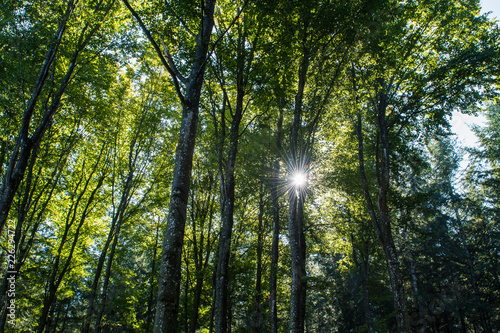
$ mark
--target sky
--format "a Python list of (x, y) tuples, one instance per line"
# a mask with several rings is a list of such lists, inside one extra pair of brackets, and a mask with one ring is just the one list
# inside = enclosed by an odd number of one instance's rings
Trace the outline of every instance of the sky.
[[(456, 112), (453, 116), (451, 123), (453, 132), (456, 133), (460, 144), (470, 147), (478, 144), (476, 137), (470, 129), (470, 126), (474, 124), (481, 125), (485, 124), (485, 120), (484, 116), (480, 116), (476, 117), (463, 114)], [(490, 18), (495, 18), (500, 21), (500, 0), (481, 0), (482, 9), (482, 13), (491, 12), (489, 15)]]

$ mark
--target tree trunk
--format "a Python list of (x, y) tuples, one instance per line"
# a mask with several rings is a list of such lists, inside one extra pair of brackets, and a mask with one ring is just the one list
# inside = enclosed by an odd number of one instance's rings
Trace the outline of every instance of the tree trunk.
[(150, 286), (148, 301), (147, 309), (146, 328), (146, 332), (149, 333), (152, 320), (152, 311), (154, 295), (154, 279), (156, 275), (156, 267), (157, 253), (159, 234), (160, 225), (160, 221), (158, 220), (157, 224), (155, 240), (152, 261), (151, 266), (151, 270), (149, 282)]
[[(216, 288), (215, 315), (215, 333), (224, 333), (227, 331), (228, 279), (228, 272), (232, 232), (234, 219), (234, 199), (235, 177), (235, 168), (238, 145), (239, 131), (239, 127), (241, 120), (243, 105), (243, 96), (242, 92), (238, 94), (235, 114), (232, 120), (230, 135), (230, 145), (224, 174), (221, 179), (221, 213), (222, 227), (219, 242), (219, 249), (217, 265)], [(219, 163), (223, 163), (220, 159)]]
[[(299, 193), (295, 188), (292, 188), (289, 194), (289, 215), (288, 219), (289, 229), (289, 240), (291, 252), (291, 266), (292, 278), (290, 308), (290, 333), (304, 333), (306, 302), (307, 279), (306, 272), (306, 246), (305, 242), (303, 213), (304, 205), (304, 195)], [(300, 171), (305, 172), (305, 170), (300, 170), (305, 166), (306, 152), (301, 152), (299, 147), (300, 131), (302, 118), (304, 91), (306, 83), (309, 64), (309, 51), (304, 45), (303, 50), (303, 57), (300, 65), (298, 74), (299, 78), (297, 93), (295, 97), (294, 116), (290, 137), (291, 165), (298, 170), (289, 170), (289, 172)], [(306, 39), (304, 36), (304, 44)]]
[[(224, 161), (222, 151), (224, 147), (218, 147), (218, 160), (221, 183), (221, 214), (222, 226), (219, 241), (219, 250), (217, 264), (216, 287), (215, 314), (215, 333), (225, 333), (230, 331), (230, 321), (227, 320), (229, 314), (228, 309), (230, 305), (228, 286), (229, 284), (229, 274), (228, 270), (230, 258), (230, 253), (232, 233), (234, 218), (235, 190), (235, 171), (238, 148), (238, 144), (240, 133), (239, 128), (243, 116), (244, 108), (243, 103), (246, 92), (245, 90), (248, 79), (247, 75), (253, 59), (251, 52), (247, 60), (247, 51), (245, 50), (246, 36), (246, 31), (242, 32), (238, 29), (237, 51), (236, 84), (236, 101), (234, 109), (230, 107), (230, 112), (232, 116), (229, 137), (229, 145), (226, 159)], [(222, 80), (221, 85), (223, 90), (224, 102), (230, 106), (230, 102), (225, 90), (224, 82)], [(219, 136), (219, 143), (224, 142), (225, 129), (221, 128), (223, 134)], [(221, 119), (225, 119), (225, 103), (222, 109)], [(223, 122), (221, 126), (226, 126)]]
[(406, 306), (403, 294), (403, 286), (401, 277), (398, 257), (392, 235), (387, 198), (390, 177), (389, 172), (389, 146), (387, 126), (385, 122), (386, 102), (387, 96), (383, 95), (379, 101), (378, 112), (378, 126), (380, 133), (380, 142), (382, 147), (381, 166), (379, 166), (379, 160), (376, 161), (377, 168), (378, 190), (378, 207), (379, 219), (377, 216), (369, 191), (368, 183), (364, 167), (363, 140), (361, 115), (357, 115), (357, 126), (358, 148), (359, 166), (365, 199), (371, 220), (375, 230), (376, 236), (383, 248), (388, 269), (396, 315), (397, 328), (399, 333), (408, 332), (409, 328), (409, 324), (407, 319)]
[(354, 241), (354, 236), (355, 235), (351, 234), (351, 243), (353, 255), (353, 260), (359, 273), (360, 277), (363, 296), (363, 300), (365, 320), (368, 328), (368, 332), (372, 333), (375, 332), (373, 323), (371, 307), (368, 287), (369, 275), (369, 243), (367, 240), (365, 243), (364, 252), (361, 256), (361, 264), (358, 259), (357, 252)]
[(261, 190), (259, 201), (258, 226), (257, 227), (257, 249), (256, 272), (255, 297), (254, 302), (254, 312), (253, 329), (254, 333), (258, 333), (262, 331), (262, 316), (261, 312), (262, 292), (262, 270), (263, 232), (263, 217), (264, 213), (263, 188)]
[(216, 0), (206, 0), (203, 12), (203, 16), (196, 42), (194, 61), (186, 87), (185, 96), (181, 99), (183, 111), (178, 143), (176, 148), (174, 172), (171, 191), (169, 211), (163, 245), (163, 249), (160, 264), (160, 273), (158, 281), (158, 295), (154, 328), (153, 333), (175, 333), (177, 329), (177, 318), (179, 303), (182, 259), (181, 255), (183, 243), (191, 176), (192, 164), (199, 110), (199, 105), (201, 90), (204, 78), (205, 67), (214, 20), (213, 16)]
[(305, 258), (306, 250), (303, 226), (303, 197), (299, 197), (296, 193), (291, 193), (289, 212), (289, 237), (291, 252), (291, 259), (292, 269), (291, 267), (292, 278), (290, 308), (290, 333), (304, 333), (306, 302), (307, 278), (305, 267), (306, 263)]
[(271, 185), (271, 190), (273, 218), (272, 250), (271, 259), (270, 280), (269, 284), (270, 292), (270, 311), (271, 333), (278, 333), (277, 300), (277, 276), (279, 253), (280, 216), (280, 210), (278, 190), (278, 182), (280, 170), (280, 166), (279, 159), (282, 146), (281, 142), (282, 136), (283, 111), (280, 106), (279, 117), (277, 125), (276, 143), (277, 149), (277, 159), (274, 163), (273, 172), (273, 178), (274, 180)]

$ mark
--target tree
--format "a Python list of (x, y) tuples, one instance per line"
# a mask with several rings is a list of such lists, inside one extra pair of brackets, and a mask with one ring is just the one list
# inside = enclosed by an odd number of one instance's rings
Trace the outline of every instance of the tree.
[[(293, 105), (293, 118), (291, 122), (288, 147), (287, 176), (290, 183), (288, 225), (290, 246), (292, 258), (291, 264), (292, 280), (291, 291), (290, 328), (292, 332), (303, 332), (305, 321), (307, 280), (306, 267), (306, 240), (304, 232), (304, 202), (306, 194), (308, 172), (314, 139), (314, 135), (320, 120), (329, 102), (335, 83), (349, 53), (354, 31), (348, 22), (351, 14), (356, 11), (355, 5), (350, 5), (338, 3), (319, 3), (297, 4), (293, 3), (279, 9), (294, 14), (282, 23), (288, 27), (283, 30), (290, 34), (290, 26), (296, 37), (291, 38), (280, 35), (283, 41), (291, 42), (295, 50), (289, 50), (296, 62), (296, 87)], [(333, 21), (336, 25), (329, 25)]]
[[(46, 54), (43, 63), (34, 65), (41, 68), (37, 78), (31, 78), (33, 89), (28, 101), (25, 102), (24, 87), (20, 88), (24, 91), (21, 97), (24, 106), (16, 106), (16, 114), (22, 110), (22, 120), (18, 128), (18, 132), (2, 180), (2, 186), (0, 192), (0, 234), (7, 219), (14, 196), (23, 178), (32, 153), (40, 143), (47, 130), (51, 126), (53, 117), (58, 110), (65, 91), (74, 78), (73, 74), (81, 69), (79, 62), (89, 48), (89, 58), (101, 52), (99, 43), (95, 40), (103, 23), (113, 8), (114, 1), (93, 5), (80, 9), (75, 1), (69, 0), (63, 6), (64, 10), (60, 18), (53, 38), (48, 41)], [(27, 26), (36, 26), (41, 23), (36, 21), (37, 15), (36, 7), (34, 12), (24, 11), (26, 16), (18, 20)], [(16, 24), (16, 9), (22, 14), (24, 6), (20, 8), (11, 8), (13, 20), (10, 24)], [(58, 59), (62, 50), (70, 54), (69, 58)], [(63, 42), (64, 37), (70, 33), (74, 34), (71, 39)], [(76, 17), (75, 11), (83, 18), (83, 22), (79, 21)], [(45, 96), (46, 100), (42, 104), (38, 101)], [(56, 60), (64, 63), (61, 68)], [(57, 75), (50, 75), (50, 73), (57, 70)], [(54, 11), (60, 10), (57, 5)], [(88, 13), (88, 7), (93, 8)]]
[[(158, 296), (155, 321), (154, 332), (175, 332), (177, 325), (177, 317), (179, 302), (181, 267), (181, 255), (187, 211), (192, 165), (199, 111), (199, 103), (209, 49), (209, 44), (214, 21), (215, 0), (206, 1), (200, 11), (201, 16), (196, 35), (186, 24), (182, 17), (177, 17), (177, 21), (186, 28), (184, 32), (195, 38), (194, 54), (185, 60), (189, 61), (190, 68), (184, 70), (189, 74), (185, 78), (179, 70), (163, 40), (160, 38), (164, 47), (163, 52), (139, 15), (131, 6), (128, 1), (124, 0), (126, 6), (138, 22), (142, 30), (154, 48), (163, 65), (171, 76), (177, 93), (182, 105), (182, 119), (176, 154), (173, 180), (171, 192), (169, 213), (166, 230), (163, 242), (163, 248), (160, 269)], [(195, 9), (191, 12), (191, 16), (199, 10)], [(169, 9), (164, 14), (169, 15)], [(180, 45), (185, 48), (188, 45)], [(175, 14), (175, 9), (171, 9)]]
[[(425, 4), (395, 4), (388, 2), (382, 12), (378, 12), (376, 19), (377, 28), (367, 33), (369, 58), (361, 59), (352, 66), (352, 90), (356, 93), (355, 101), (362, 109), (371, 110), (366, 113), (360, 109), (357, 119), (359, 166), (367, 205), (376, 234), (384, 250), (391, 280), (398, 331), (403, 332), (409, 330), (399, 258), (392, 233), (391, 216), (389, 201), (391, 182), (391, 169), (396, 169), (391, 161), (395, 156), (395, 151), (406, 143), (400, 139), (407, 135), (419, 135), (415, 130), (417, 123), (425, 130), (436, 130), (446, 126), (446, 115), (456, 108), (466, 109), (483, 97), (475, 87), (482, 86), (488, 91), (491, 72), (485, 57), (489, 54), (496, 54), (497, 46), (485, 42), (493, 36), (490, 32), (488, 23), (481, 17), (476, 16), (478, 9), (474, 3), (456, 4), (452, 16), (448, 2), (437, 2), (429, 7)], [(373, 201), (365, 169), (365, 130), (372, 131), (375, 145), (371, 164), (375, 166), (377, 186), (376, 206)], [(397, 19), (393, 21), (383, 15), (398, 12)], [(364, 118), (370, 125), (369, 129), (363, 129)], [(473, 31), (477, 38), (468, 33), (458, 33)]]

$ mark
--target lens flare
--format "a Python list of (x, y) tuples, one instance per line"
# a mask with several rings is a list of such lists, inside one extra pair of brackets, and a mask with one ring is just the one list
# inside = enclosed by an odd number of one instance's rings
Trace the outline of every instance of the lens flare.
[(305, 186), (307, 181), (307, 177), (305, 173), (301, 172), (296, 172), (292, 177), (292, 182), (295, 188), (301, 188)]

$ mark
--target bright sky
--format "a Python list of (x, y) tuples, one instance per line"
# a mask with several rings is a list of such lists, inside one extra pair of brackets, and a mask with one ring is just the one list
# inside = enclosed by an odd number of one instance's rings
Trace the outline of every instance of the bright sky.
[(491, 11), (490, 17), (500, 19), (500, 1), (496, 0), (481, 0), (481, 4), (483, 8), (483, 13), (485, 12), (489, 12)]
[[(461, 144), (465, 146), (472, 146), (477, 145), (477, 140), (475, 136), (470, 129), (470, 125), (475, 124), (479, 125), (484, 124), (485, 120), (483, 116), (476, 117), (463, 114), (459, 113), (454, 113), (451, 123), (452, 123), (452, 130), (456, 133)], [(481, 0), (482, 9), (482, 13), (491, 12), (489, 16), (491, 18), (495, 18), (500, 21), (500, 0)]]

